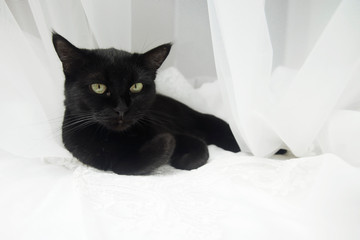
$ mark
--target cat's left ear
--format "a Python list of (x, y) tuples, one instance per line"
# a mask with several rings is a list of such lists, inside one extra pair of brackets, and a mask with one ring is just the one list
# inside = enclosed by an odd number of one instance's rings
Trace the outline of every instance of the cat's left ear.
[(151, 70), (157, 70), (162, 64), (165, 60), (169, 53), (171, 49), (172, 45), (171, 43), (167, 43), (159, 46), (141, 55), (142, 62), (145, 67)]
[(61, 61), (63, 65), (63, 70), (65, 74), (69, 74), (80, 67), (83, 62), (84, 57), (82, 52), (81, 49), (80, 49), (76, 47), (63, 37), (55, 32), (53, 32), (52, 38), (54, 47), (58, 56)]

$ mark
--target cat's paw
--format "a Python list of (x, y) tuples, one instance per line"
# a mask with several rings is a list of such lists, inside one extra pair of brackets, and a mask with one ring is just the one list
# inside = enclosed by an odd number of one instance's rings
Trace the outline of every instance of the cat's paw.
[(190, 137), (185, 137), (183, 136), (179, 138), (177, 136), (177, 143), (175, 151), (173, 156), (171, 160), (171, 165), (178, 169), (186, 170), (190, 170), (198, 168), (206, 164), (209, 157), (209, 154), (207, 146), (202, 140), (196, 138)]
[(172, 155), (174, 151), (176, 143), (174, 136), (170, 134), (166, 133), (162, 134), (160, 134), (156, 136), (144, 145), (140, 150), (141, 155), (146, 158), (151, 159), (153, 160), (151, 161), (160, 161), (164, 163), (167, 163)]
[(118, 174), (137, 175), (144, 175), (149, 174), (156, 169), (161, 166), (165, 164), (169, 163), (171, 157), (174, 151), (176, 143), (175, 138), (170, 134), (161, 134), (156, 136), (142, 146), (136, 155), (129, 161), (120, 161), (113, 167), (113, 171)]

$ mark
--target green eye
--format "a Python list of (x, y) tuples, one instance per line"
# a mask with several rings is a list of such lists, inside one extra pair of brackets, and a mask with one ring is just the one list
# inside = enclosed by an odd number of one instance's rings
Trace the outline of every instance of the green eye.
[(105, 93), (106, 89), (107, 89), (106, 85), (102, 84), (95, 83), (97, 84), (91, 84), (90, 86), (92, 91), (93, 91), (98, 94), (102, 94)]
[(142, 89), (143, 88), (143, 84), (141, 83), (136, 83), (134, 84), (130, 87), (130, 91), (133, 93), (139, 93)]

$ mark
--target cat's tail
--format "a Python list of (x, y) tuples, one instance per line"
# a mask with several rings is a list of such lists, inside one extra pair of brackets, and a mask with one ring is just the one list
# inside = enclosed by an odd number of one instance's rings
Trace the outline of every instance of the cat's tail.
[(285, 149), (280, 149), (274, 154), (277, 155), (285, 155), (288, 151)]

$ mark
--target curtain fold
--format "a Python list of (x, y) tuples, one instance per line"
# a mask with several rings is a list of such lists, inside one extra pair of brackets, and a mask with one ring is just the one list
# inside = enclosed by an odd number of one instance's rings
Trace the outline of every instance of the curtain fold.
[(335, 109), (341, 95), (345, 96), (348, 93), (344, 92), (352, 76), (359, 67), (358, 62), (360, 55), (360, 30), (358, 27), (360, 23), (360, 1), (344, 0), (335, 12), (315, 46), (289, 87), (278, 104), (273, 108), (273, 112), (268, 111), (269, 120), (283, 140), (288, 145), (295, 155), (302, 156), (306, 155), (316, 139), (318, 134), (328, 118)]
[(257, 109), (259, 104), (267, 101), (266, 88), (271, 75), (272, 59), (272, 50), (264, 12), (264, 1), (260, 0), (252, 1), (218, 1), (208, 1), (209, 15), (214, 49), (215, 61), (219, 80), (223, 82), (225, 100), (230, 108), (232, 118), (231, 125), (237, 139), (242, 149), (262, 156), (270, 155), (281, 146), (281, 141), (278, 140), (275, 134)]
[[(293, 78), (286, 79), (286, 88), (282, 87), (283, 92), (271, 91), (276, 80), (271, 78), (271, 45), (266, 24), (263, 1), (230, 1), (208, 0), (210, 21), (216, 64), (219, 80), (225, 84), (224, 91), (233, 119), (231, 126), (244, 149), (258, 156), (266, 156), (274, 152), (284, 143), (296, 156), (303, 156), (318, 153), (318, 144), (322, 145), (323, 138), (319, 138), (319, 133), (331, 119), (332, 114), (337, 110), (359, 103), (360, 97), (359, 72), (360, 44), (360, 2), (356, 0), (346, 0), (342, 1), (310, 54), (303, 65)], [(353, 123), (354, 132), (349, 133), (349, 139), (360, 141), (360, 135), (356, 135), (360, 125)], [(353, 145), (346, 155), (352, 155), (360, 157), (359, 151)], [(337, 153), (337, 149), (328, 146), (319, 150)], [(341, 144), (345, 147), (347, 143), (344, 138)], [(355, 144), (359, 150), (359, 144)]]
[[(0, 105), (0, 110), (2, 114), (0, 128), (1, 135), (0, 142), (1, 149), (5, 150), (17, 155), (28, 157), (59, 156), (69, 156), (66, 150), (59, 145), (60, 141), (60, 118), (54, 118), (53, 113), (63, 112), (61, 89), (57, 89), (52, 77), (49, 73), (48, 68), (39, 58), (43, 49), (41, 42), (30, 34), (22, 31), (9, 9), (4, 1), (0, 1), (0, 30), (1, 34), (0, 43), (0, 75), (2, 90)], [(51, 122), (55, 123), (53, 126)]]

